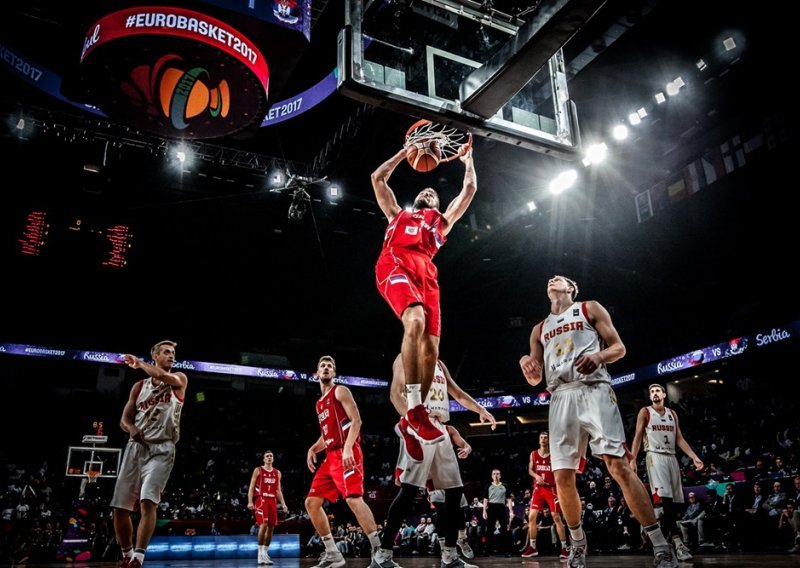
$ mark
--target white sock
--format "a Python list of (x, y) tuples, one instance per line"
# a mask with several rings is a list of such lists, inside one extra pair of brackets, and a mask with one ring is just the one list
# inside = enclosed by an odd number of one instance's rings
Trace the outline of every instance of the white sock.
[(145, 555), (145, 550), (143, 549), (134, 549), (133, 559), (137, 559), (140, 563), (141, 564), (143, 564)]
[(530, 541), (530, 546), (535, 549), (537, 548), (537, 542), (535, 538), (531, 538)]
[(672, 540), (674, 541), (676, 547), (684, 546), (684, 543), (683, 543), (681, 538), (679, 537), (676, 538)]
[(467, 537), (465, 529), (460, 529), (458, 535), (458, 540), (466, 540)]
[(377, 530), (367, 534), (367, 537), (370, 543), (371, 547), (373, 551), (380, 548), (381, 544), (381, 541), (379, 536)]
[(570, 536), (573, 542), (578, 541), (582, 541), (586, 538), (581, 524), (579, 524), (575, 527), (569, 527)]
[(321, 537), (323, 543), (325, 547), (326, 552), (337, 554), (339, 554), (339, 551), (333, 538), (331, 533), (328, 534)]
[(560, 540), (562, 548), (566, 549), (567, 547), (567, 541), (565, 540)]
[(263, 545), (258, 545), (258, 553), (261, 557), (262, 556), (266, 553), (266, 547)]
[(658, 523), (653, 524), (644, 528), (654, 548), (668, 548), (669, 546)]
[(409, 410), (414, 408), (417, 406), (422, 404), (421, 393), (421, 384), (406, 384), (407, 405)]
[(132, 558), (134, 554), (133, 546), (130, 547), (126, 549), (121, 550), (123, 557)]

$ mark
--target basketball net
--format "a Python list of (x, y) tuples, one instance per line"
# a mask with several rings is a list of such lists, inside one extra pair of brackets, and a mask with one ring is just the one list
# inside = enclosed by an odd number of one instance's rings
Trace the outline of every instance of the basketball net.
[(98, 470), (88, 470), (86, 473), (87, 482), (88, 484), (92, 484), (96, 483), (100, 475), (100, 471)]
[(463, 147), (471, 147), (472, 143), (472, 136), (471, 134), (449, 126), (432, 122), (424, 119), (416, 122), (408, 129), (405, 138), (405, 146), (416, 143), (428, 143), (433, 141), (437, 142), (441, 153), (441, 162), (447, 162), (452, 160), (459, 156)]

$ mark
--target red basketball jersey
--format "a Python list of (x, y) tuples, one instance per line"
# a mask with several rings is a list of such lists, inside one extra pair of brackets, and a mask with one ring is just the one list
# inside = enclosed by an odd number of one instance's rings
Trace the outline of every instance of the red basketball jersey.
[[(327, 450), (337, 450), (342, 448), (347, 437), (351, 423), (342, 405), (336, 398), (334, 393), (339, 386), (335, 385), (331, 389), (316, 402), (316, 407), (321, 431)], [(360, 435), (356, 442), (360, 443)]]
[(269, 471), (265, 469), (262, 465), (259, 469), (259, 474), (256, 483), (254, 493), (256, 497), (263, 497), (276, 498), (276, 492), (278, 487), (280, 472), (275, 468)]
[[(533, 460), (534, 472), (543, 477), (546, 485), (555, 486), (555, 479), (551, 467), (551, 455), (544, 457), (539, 454), (538, 450), (531, 451), (531, 459)], [(536, 485), (534, 481), (534, 489)]]
[(446, 242), (446, 237), (442, 232), (446, 221), (438, 210), (426, 208), (412, 213), (402, 209), (388, 225), (384, 239), (383, 252), (386, 252), (393, 248), (404, 249), (424, 254), (430, 258), (434, 256), (438, 250)]

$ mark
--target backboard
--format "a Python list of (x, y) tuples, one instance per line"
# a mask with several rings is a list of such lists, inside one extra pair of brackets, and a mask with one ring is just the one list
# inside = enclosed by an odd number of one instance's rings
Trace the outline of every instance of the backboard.
[(476, 135), (499, 140), (563, 158), (577, 157), (580, 141), (575, 108), (569, 97), (562, 46), (602, 5), (606, 0), (544, 0), (535, 8), (514, 16), (494, 10), (491, 3), (465, 0), (345, 0), (345, 26), (339, 35), (339, 91), (352, 98), (391, 110), (468, 130)]
[(118, 474), (120, 466), (122, 450), (117, 448), (84, 447), (77, 446), (69, 446), (68, 451), (65, 475), (68, 477), (86, 477), (87, 471), (100, 471), (99, 478), (116, 478)]

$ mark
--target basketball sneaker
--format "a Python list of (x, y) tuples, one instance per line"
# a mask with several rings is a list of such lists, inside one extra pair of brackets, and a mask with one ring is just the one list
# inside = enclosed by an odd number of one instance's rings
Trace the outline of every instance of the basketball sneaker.
[(404, 416), (395, 426), (396, 433), (403, 438), (405, 444), (406, 452), (412, 459), (419, 462), (423, 461), (423, 450), (419, 440), (409, 431), (409, 424), (406, 418)]
[(692, 561), (693, 557), (688, 547), (682, 542), (678, 542), (675, 546), (675, 553), (679, 561)]
[(131, 558), (128, 564), (128, 568), (141, 568), (142, 566), (142, 562), (138, 559), (134, 557), (135, 558)]
[(567, 548), (562, 547), (561, 550), (559, 557), (560, 559), (564, 559), (565, 560), (569, 558), (569, 549)]
[(521, 555), (522, 558), (527, 558), (534, 557), (538, 556), (538, 550), (532, 546), (529, 543), (522, 552)]
[(341, 552), (332, 553), (326, 551), (321, 557), (319, 563), (311, 568), (342, 568), (346, 565), (346, 561)]
[(458, 538), (456, 544), (456, 545), (460, 552), (465, 558), (470, 559), (474, 558), (474, 552), (469, 544), (466, 539), (462, 538)]
[(372, 555), (371, 563), (368, 568), (401, 568), (393, 559), (392, 552), (387, 550), (379, 549)]
[(123, 556), (119, 563), (119, 568), (128, 568), (130, 562), (132, 558), (132, 557)]
[(456, 559), (451, 562), (446, 563), (443, 559), (440, 565), (440, 568), (478, 568), (478, 566), (470, 564), (465, 562), (460, 558), (456, 557)]
[(409, 432), (423, 444), (435, 444), (441, 441), (445, 438), (445, 432), (438, 428), (430, 419), (428, 410), (421, 403), (415, 407), (408, 410), (406, 417), (409, 425)]
[(267, 565), (271, 565), (274, 564), (274, 563), (269, 556), (267, 552), (263, 557), (263, 564)]
[(567, 568), (585, 568), (586, 564), (585, 560), (587, 543), (585, 538), (581, 541), (573, 541), (567, 559)]
[(664, 550), (662, 550), (656, 553), (653, 564), (654, 568), (678, 568), (678, 561), (673, 554), (671, 548)]

